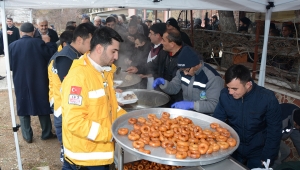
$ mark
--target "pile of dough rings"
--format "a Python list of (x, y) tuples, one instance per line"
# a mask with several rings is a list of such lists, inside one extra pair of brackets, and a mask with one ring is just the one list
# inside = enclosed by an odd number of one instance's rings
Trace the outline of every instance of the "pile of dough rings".
[(145, 160), (142, 160), (138, 161), (131, 163), (124, 164), (123, 170), (151, 170), (149, 169), (156, 170), (174, 170), (182, 167), (180, 166), (173, 166), (161, 164), (152, 162)]
[(155, 114), (148, 114), (147, 119), (143, 117), (135, 118), (129, 118), (128, 123), (132, 125), (134, 129), (128, 134), (129, 130), (126, 128), (118, 128), (118, 135), (128, 135), (129, 140), (133, 141), (132, 146), (137, 150), (146, 154), (151, 154), (151, 151), (144, 149), (145, 145), (148, 145), (152, 147), (163, 147), (166, 153), (173, 155), (178, 159), (186, 159), (187, 157), (197, 159), (201, 157), (201, 155), (208, 154), (221, 150), (225, 150), (236, 145), (236, 140), (232, 138), (230, 133), (227, 129), (223, 128), (217, 123), (211, 123), (210, 125), (211, 129), (203, 129), (199, 126), (195, 125), (189, 118), (185, 118), (181, 116), (171, 119), (169, 113), (163, 112), (160, 119), (157, 118)]

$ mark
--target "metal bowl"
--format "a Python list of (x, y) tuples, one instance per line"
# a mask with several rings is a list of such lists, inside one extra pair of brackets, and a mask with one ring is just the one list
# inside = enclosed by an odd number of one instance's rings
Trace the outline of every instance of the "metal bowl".
[(156, 90), (138, 89), (128, 89), (123, 92), (130, 91), (134, 92), (138, 99), (139, 100), (135, 103), (122, 106), (122, 108), (128, 111), (140, 109), (149, 108), (153, 108), (163, 106), (169, 102), (170, 98), (169, 96), (162, 92), (156, 91)]
[(139, 83), (141, 80), (141, 76), (140, 78), (137, 74), (133, 74), (125, 72), (121, 70), (118, 74), (116, 72), (114, 75), (114, 80), (120, 80), (124, 82), (118, 86), (118, 88), (123, 87), (127, 87), (132, 86)]

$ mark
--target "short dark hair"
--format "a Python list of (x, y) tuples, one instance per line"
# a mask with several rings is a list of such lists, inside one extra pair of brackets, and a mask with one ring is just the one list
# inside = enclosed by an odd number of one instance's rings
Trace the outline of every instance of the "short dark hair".
[(155, 33), (157, 34), (158, 33), (162, 38), (164, 33), (165, 33), (166, 29), (166, 23), (157, 23), (153, 24), (150, 28), (150, 30), (151, 30)]
[(66, 27), (69, 26), (74, 26), (72, 25), (77, 22), (73, 21), (69, 21), (66, 23)]
[(7, 20), (9, 20), (13, 21), (13, 18), (9, 17), (7, 17)]
[(92, 24), (88, 23), (83, 23), (79, 25), (78, 25), (74, 31), (73, 38), (73, 40), (71, 41), (75, 42), (78, 36), (79, 37), (80, 37), (84, 39), (84, 40), (88, 38), (89, 38), (89, 34), (93, 35), (94, 31), (95, 33), (96, 27), (95, 28)]
[(141, 42), (146, 42), (147, 41), (147, 37), (143, 34), (137, 34), (135, 37), (135, 39), (137, 39)]
[(283, 23), (282, 28), (285, 27), (290, 31), (292, 30), (291, 26), (288, 24), (284, 24)]
[(107, 18), (106, 19), (106, 23), (113, 22), (117, 23), (116, 22), (116, 21), (115, 17), (111, 16)]
[(91, 40), (90, 47), (91, 51), (93, 51), (95, 47), (99, 44), (106, 48), (107, 46), (112, 44), (112, 39), (113, 39), (119, 42), (123, 42), (123, 40), (121, 36), (114, 30), (112, 28), (106, 27), (102, 27), (104, 28), (97, 29), (94, 34)]
[(138, 19), (136, 15), (132, 15), (131, 17), (130, 15), (131, 21), (136, 21), (137, 23), (137, 19)]
[(124, 14), (120, 14), (120, 15), (125, 23), (126, 20), (126, 16)]
[(74, 26), (70, 25), (66, 27), (65, 30), (66, 31), (73, 31), (77, 28)]
[(229, 67), (225, 73), (225, 82), (226, 84), (230, 83), (233, 79), (238, 79), (242, 82), (240, 83), (246, 83), (252, 80), (251, 77), (249, 69), (243, 65), (231, 65), (233, 66)]
[(86, 19), (89, 21), (90, 21), (90, 19), (89, 15), (85, 14), (82, 14), (82, 16), (81, 20)]
[(64, 31), (60, 36), (59, 40), (60, 38), (60, 44), (63, 48), (63, 44), (64, 42), (70, 44), (71, 44), (73, 37), (73, 31)]
[(179, 46), (183, 45), (182, 44), (182, 38), (180, 33), (177, 29), (173, 29), (171, 30), (167, 30), (168, 35), (167, 38), (169, 41), (169, 42), (173, 42)]

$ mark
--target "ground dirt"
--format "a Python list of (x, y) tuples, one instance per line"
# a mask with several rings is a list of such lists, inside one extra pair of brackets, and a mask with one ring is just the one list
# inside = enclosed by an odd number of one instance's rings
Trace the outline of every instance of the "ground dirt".
[[(60, 145), (57, 139), (41, 140), (41, 130), (38, 118), (39, 117), (33, 116), (31, 118), (31, 124), (33, 131), (33, 143), (28, 144), (24, 141), (21, 132), (21, 128), (17, 133), (20, 150), (21, 157), (23, 170), (38, 170), (37, 166), (38, 167), (49, 166), (51, 170), (57, 170), (61, 169), (62, 165), (59, 159), (60, 149)], [(14, 138), (14, 134), (12, 130), (12, 125), (11, 112), (9, 102), (8, 91), (3, 89), (0, 93), (0, 164), (1, 170), (19, 170), (18, 165), (15, 141)], [(16, 122), (19, 125), (19, 120), (18, 116), (15, 116)], [(15, 104), (15, 98), (14, 101), (14, 107), (16, 107)], [(55, 132), (54, 127), (53, 128), (53, 132)], [(15, 97), (13, 90), (13, 96)], [(15, 114), (17, 114), (15, 109)], [(53, 114), (52, 119), (53, 121)]]

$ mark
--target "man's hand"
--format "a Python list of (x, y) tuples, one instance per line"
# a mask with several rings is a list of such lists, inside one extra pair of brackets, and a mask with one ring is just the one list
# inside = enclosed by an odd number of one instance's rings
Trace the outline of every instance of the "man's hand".
[(138, 72), (138, 69), (135, 67), (132, 66), (128, 68), (125, 70), (129, 73), (130, 73), (134, 74)]
[(128, 40), (134, 43), (135, 42), (135, 38), (131, 36), (126, 37), (128, 38)]
[(42, 40), (46, 43), (50, 42), (50, 37), (47, 35), (41, 35)]
[(152, 85), (154, 89), (161, 84), (165, 85), (163, 84), (165, 84), (165, 80), (162, 78), (158, 78), (154, 80), (153, 85)]
[(132, 62), (130, 59), (126, 58), (124, 61), (125, 64), (130, 65)]
[(194, 109), (194, 102), (188, 101), (179, 101), (181, 102), (177, 102), (171, 105), (171, 108), (175, 108), (187, 110)]
[(118, 93), (122, 93), (123, 91), (120, 89), (116, 89), (114, 90)]
[(152, 74), (145, 75), (143, 74), (139, 74), (139, 75), (141, 78), (145, 78), (152, 77)]
[(10, 35), (14, 34), (13, 33), (13, 31), (9, 30), (7, 30), (7, 34)]
[[(122, 92), (124, 92), (120, 89), (115, 89), (117, 98), (118, 98), (118, 95), (122, 95)], [(119, 107), (120, 106), (123, 106), (124, 104), (118, 102)]]

